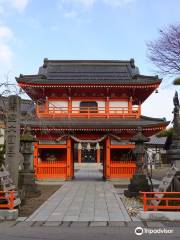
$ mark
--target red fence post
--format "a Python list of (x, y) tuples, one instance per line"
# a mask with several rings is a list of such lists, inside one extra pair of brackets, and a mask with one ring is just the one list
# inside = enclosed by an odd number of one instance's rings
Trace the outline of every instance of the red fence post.
[(143, 194), (143, 207), (144, 211), (147, 211), (148, 210), (147, 201), (147, 195), (146, 194), (148, 193), (144, 192), (140, 192)]
[(9, 194), (9, 208), (12, 209), (14, 208), (14, 191), (10, 191)]

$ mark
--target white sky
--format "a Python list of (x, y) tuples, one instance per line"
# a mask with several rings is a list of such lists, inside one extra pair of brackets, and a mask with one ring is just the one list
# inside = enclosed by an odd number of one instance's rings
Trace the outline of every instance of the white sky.
[(142, 105), (142, 115), (153, 117), (163, 118), (164, 116), (168, 121), (172, 121), (173, 115), (172, 113), (173, 109), (173, 98), (175, 91), (174, 87), (169, 89), (159, 89), (157, 94), (154, 92)]

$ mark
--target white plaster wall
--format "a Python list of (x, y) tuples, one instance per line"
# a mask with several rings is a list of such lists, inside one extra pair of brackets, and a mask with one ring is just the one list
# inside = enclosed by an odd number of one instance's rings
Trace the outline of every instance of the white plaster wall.
[(73, 100), (72, 103), (72, 107), (78, 107), (79, 109), (80, 103), (82, 101)]
[[(80, 102), (82, 101), (74, 100), (72, 102), (72, 108), (79, 108), (80, 106)], [(98, 107), (102, 108), (104, 108), (104, 112), (105, 112), (105, 101), (96, 101), (98, 105)], [(73, 111), (75, 114), (76, 110), (76, 109), (74, 109)], [(101, 114), (102, 112), (103, 109), (101, 109)], [(94, 100), (90, 100), (88, 101), (92, 101)], [(78, 110), (77, 111), (78, 113)]]
[(73, 113), (77, 113), (80, 111), (78, 110), (80, 106), (80, 101), (73, 100), (72, 103), (72, 109)]
[(128, 107), (128, 101), (109, 101), (109, 106), (112, 107)]
[(54, 107), (52, 106), (59, 108), (55, 110), (58, 111), (68, 112), (68, 101), (49, 101), (49, 107)]
[[(110, 109), (110, 113), (121, 113), (122, 111), (122, 109), (117, 107), (128, 107), (128, 101), (110, 101), (109, 104)], [(128, 111), (128, 110), (129, 109), (125, 110)]]
[(100, 114), (101, 113), (105, 113), (105, 101), (97, 101), (99, 109)]

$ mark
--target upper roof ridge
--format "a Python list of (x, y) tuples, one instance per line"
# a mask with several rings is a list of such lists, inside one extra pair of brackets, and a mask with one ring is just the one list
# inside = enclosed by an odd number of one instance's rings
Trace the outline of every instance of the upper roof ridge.
[(133, 58), (132, 58), (129, 60), (49, 60), (48, 58), (44, 58), (44, 60), (43, 67), (47, 67), (48, 64), (76, 64), (74, 65), (79, 64), (94, 64), (98, 65), (105, 64), (113, 64), (111, 65), (115, 64), (122, 65), (120, 64), (124, 65), (128, 64), (129, 65), (133, 68), (135, 68), (135, 62)]

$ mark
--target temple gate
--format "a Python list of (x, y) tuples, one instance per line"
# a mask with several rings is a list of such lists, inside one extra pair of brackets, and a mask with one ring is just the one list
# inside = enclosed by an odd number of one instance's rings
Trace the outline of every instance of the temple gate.
[[(141, 114), (141, 105), (158, 87), (162, 81), (156, 76), (150, 76), (140, 75), (138, 68), (135, 66), (133, 58), (129, 61), (96, 61), (92, 60), (76, 61), (71, 61), (51, 60), (45, 59), (43, 66), (40, 67), (37, 75), (21, 75), (16, 79), (19, 85), (31, 98), (34, 102), (36, 107), (36, 113), (34, 119), (29, 120), (26, 124), (30, 126), (38, 141), (34, 146), (34, 167), (37, 180), (60, 179), (72, 179), (74, 176), (74, 162), (80, 165), (85, 162), (102, 164), (103, 168), (103, 178), (108, 179), (114, 179), (129, 178), (135, 173), (136, 165), (133, 155), (134, 144), (129, 141), (136, 132), (138, 127), (141, 126), (143, 134), (148, 137), (164, 129), (170, 123), (163, 119), (146, 117)], [(22, 121), (21, 128), (22, 130), (25, 126)]]

